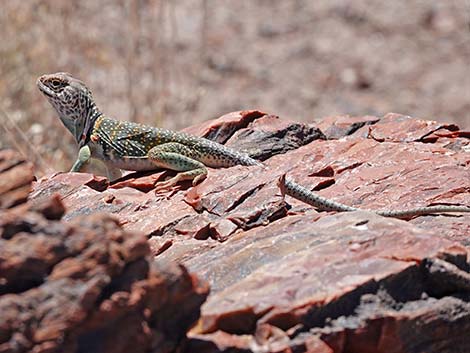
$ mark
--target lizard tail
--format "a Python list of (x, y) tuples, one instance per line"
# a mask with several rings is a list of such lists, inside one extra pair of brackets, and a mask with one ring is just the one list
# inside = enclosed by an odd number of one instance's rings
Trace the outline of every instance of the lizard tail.
[(375, 213), (384, 217), (405, 218), (421, 215), (439, 213), (470, 212), (470, 207), (462, 206), (447, 206), (447, 205), (423, 207), (404, 210), (377, 210), (363, 209), (349, 206), (323, 197), (292, 181), (284, 179), (285, 193), (306, 203), (313, 206), (319, 210), (344, 212), (361, 210)]
[(404, 210), (385, 210), (373, 211), (380, 215), (385, 217), (406, 218), (414, 216), (431, 214), (438, 213), (468, 212), (470, 212), (470, 207), (463, 206), (439, 205), (435, 205), (437, 206), (432, 206), (416, 208)]
[(319, 195), (314, 193), (308, 189), (292, 181), (286, 179), (284, 182), (286, 195), (287, 194), (316, 208), (320, 210), (327, 211), (341, 211), (339, 212), (356, 211), (360, 209), (358, 208), (352, 207), (323, 197)]

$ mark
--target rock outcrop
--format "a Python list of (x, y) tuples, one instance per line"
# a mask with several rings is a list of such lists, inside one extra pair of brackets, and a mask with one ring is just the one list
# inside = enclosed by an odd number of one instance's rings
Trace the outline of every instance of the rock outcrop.
[(145, 235), (124, 231), (113, 216), (101, 214), (79, 217), (71, 222), (59, 221), (66, 210), (58, 196), (43, 199), (41, 203), (22, 203), (31, 186), (27, 183), (33, 179), (32, 167), (11, 151), (0, 151), (2, 190), (0, 201), (2, 206), (16, 206), (9, 209), (0, 210), (0, 352), (172, 352), (180, 345), (191, 325), (198, 319), (201, 305), (208, 293), (208, 285), (189, 273), (183, 266), (158, 264), (149, 260), (150, 248)]
[[(35, 182), (28, 207), (35, 208), (35, 217), (54, 225), (50, 236), (57, 244), (46, 241), (47, 235), (33, 238), (48, 258), (32, 265), (24, 254), (19, 256), (7, 278), (8, 292), (18, 295), (49, 282), (78, 277), (83, 288), (91, 285), (100, 305), (89, 306), (90, 318), (73, 327), (86, 328), (84, 332), (72, 330), (75, 345), (101, 342), (89, 332), (110, 312), (119, 312), (102, 331), (111, 332), (129, 312), (143, 319), (131, 309), (134, 290), (153, 293), (150, 287), (152, 273), (177, 279), (187, 291), (165, 302), (158, 301), (153, 294), (134, 294), (142, 299), (139, 308), (148, 306), (168, 321), (143, 320), (152, 332), (160, 332), (168, 352), (176, 347), (185, 352), (470, 352), (470, 340), (465, 338), (470, 327), (470, 280), (468, 259), (470, 228), (470, 215), (433, 215), (417, 217), (408, 221), (384, 218), (370, 212), (333, 213), (322, 212), (282, 194), (277, 182), (286, 175), (326, 197), (364, 209), (398, 209), (439, 204), (470, 205), (469, 135), (457, 127), (395, 114), (382, 117), (329, 117), (316, 126), (282, 120), (257, 110), (230, 114), (187, 131), (245, 151), (265, 161), (267, 169), (243, 166), (210, 170), (208, 178), (195, 187), (185, 182), (172, 192), (155, 195), (153, 187), (172, 172), (130, 173), (111, 185), (105, 178), (88, 174), (60, 173)], [(203, 284), (179, 267), (161, 270), (170, 263), (179, 263), (210, 285), (211, 293), (202, 307), (198, 322), (190, 331), (184, 345), (178, 344), (194, 318), (208, 290)], [(122, 339), (144, 341), (150, 336), (129, 330)], [(115, 278), (119, 285), (102, 285), (94, 276)], [(75, 247), (86, 248), (95, 237), (100, 249), (76, 252)], [(122, 227), (108, 217), (88, 216), (100, 212), (111, 213)], [(113, 291), (128, 293), (129, 297), (113, 301)], [(108, 256), (105, 267), (94, 257), (85, 257), (88, 251), (100, 258)], [(61, 229), (68, 229), (66, 239), (54, 236)], [(146, 258), (149, 247), (154, 259), (151, 266)], [(128, 347), (120, 341), (114, 343), (119, 350)], [(46, 233), (46, 225), (31, 227)], [(62, 222), (55, 221), (63, 211)]]

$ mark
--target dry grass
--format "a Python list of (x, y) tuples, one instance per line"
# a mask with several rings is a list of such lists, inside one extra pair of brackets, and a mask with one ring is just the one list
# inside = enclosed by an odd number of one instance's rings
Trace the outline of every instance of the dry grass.
[(44, 73), (67, 71), (87, 82), (102, 110), (108, 115), (176, 129), (238, 109), (260, 108), (282, 116), (306, 121), (332, 114), (382, 114), (392, 111), (428, 118), (457, 122), (470, 129), (470, 81), (468, 74), (470, 51), (470, 3), (466, 0), (439, 2), (418, 0), (385, 2), (326, 0), (239, 0), (137, 0), (105, 1), (10, 0), (2, 2), (0, 58), (0, 147), (14, 147), (36, 163), (39, 175), (68, 169), (77, 151), (73, 141), (35, 86), (36, 77)]

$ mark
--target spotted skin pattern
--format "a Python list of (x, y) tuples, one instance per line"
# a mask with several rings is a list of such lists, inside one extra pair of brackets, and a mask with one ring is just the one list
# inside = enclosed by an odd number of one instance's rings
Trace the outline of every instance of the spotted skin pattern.
[[(104, 116), (96, 106), (91, 92), (84, 83), (74, 78), (69, 73), (61, 73), (40, 76), (37, 82), (39, 90), (44, 94), (55, 109), (64, 125), (74, 136), (80, 148), (78, 157), (71, 170), (75, 172), (79, 171), (93, 158), (103, 161), (115, 176), (120, 169), (138, 171), (144, 171), (164, 168), (180, 172), (175, 177), (156, 186), (157, 191), (167, 190), (182, 180), (192, 180), (195, 185), (207, 176), (207, 167), (218, 168), (238, 165), (253, 166), (263, 166), (263, 164), (242, 153), (207, 139), (187, 134), (131, 122), (115, 120)], [(289, 195), (321, 210), (334, 211), (355, 211), (360, 209), (327, 199), (288, 179), (283, 180), (282, 188)], [(460, 206), (431, 206), (404, 210), (368, 210), (387, 217), (407, 218), (427, 214), (453, 212), (470, 212), (470, 207)]]
[[(237, 152), (222, 145), (209, 140), (183, 133), (144, 125), (132, 122), (127, 122), (115, 120), (104, 117), (99, 117), (96, 122), (91, 134), (91, 140), (100, 146), (96, 157), (112, 163), (119, 164), (121, 169), (136, 170), (152, 170), (161, 161), (165, 163), (165, 155), (170, 154), (180, 154), (202, 163), (206, 166), (215, 168), (222, 167), (228, 167), (236, 165), (249, 165), (260, 164), (257, 161), (241, 153)], [(145, 158), (140, 168), (129, 168), (125, 165), (121, 165), (121, 159), (130, 157)], [(184, 163), (176, 160), (174, 165), (183, 167)], [(186, 169), (177, 168), (178, 172)]]

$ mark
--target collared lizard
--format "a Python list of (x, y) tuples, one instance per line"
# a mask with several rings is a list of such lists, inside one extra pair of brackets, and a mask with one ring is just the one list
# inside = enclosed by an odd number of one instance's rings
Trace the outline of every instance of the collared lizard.
[[(64, 125), (73, 135), (79, 146), (79, 155), (70, 171), (77, 172), (93, 158), (103, 161), (114, 177), (120, 174), (119, 169), (137, 171), (143, 171), (164, 168), (179, 172), (176, 176), (167, 181), (157, 184), (156, 190), (168, 189), (183, 180), (192, 180), (194, 186), (207, 176), (207, 167), (219, 168), (238, 165), (255, 166), (263, 164), (247, 155), (210, 140), (184, 133), (144, 125), (132, 122), (116, 120), (107, 117), (98, 109), (91, 92), (84, 83), (65, 72), (40, 76), (37, 81), (38, 87), (55, 109)], [(321, 210), (336, 211), (340, 212), (362, 210), (323, 197), (284, 177), (282, 185), (287, 194)], [(460, 206), (437, 205), (403, 210), (366, 210), (388, 217), (406, 218), (425, 214), (455, 212), (470, 212), (470, 207)]]

